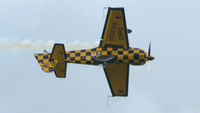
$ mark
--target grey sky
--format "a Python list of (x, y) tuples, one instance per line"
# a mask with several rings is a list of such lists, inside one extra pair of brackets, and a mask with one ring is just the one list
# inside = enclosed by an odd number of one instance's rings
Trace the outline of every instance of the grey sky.
[(0, 60), (1, 63), (0, 68), (1, 72), (0, 87), (1, 91), (0, 96), (0, 112), (3, 113), (68, 113), (158, 113), (200, 113), (200, 93), (199, 89), (200, 83), (200, 77), (199, 62), (200, 54), (199, 49), (200, 35), (199, 31), (200, 27), (200, 1), (196, 0), (116, 0), (86, 0), (82, 1), (70, 0), (61, 0), (57, 1), (53, 0), (16, 0), (0, 0), (0, 39), (5, 39), (11, 41), (18, 41), (29, 40), (34, 43), (40, 40), (44, 42), (52, 40), (58, 42), (72, 43), (76, 41), (85, 43), (99, 41), (100, 39), (105, 19), (103, 16), (103, 7), (111, 6), (118, 7), (125, 7), (125, 11), (127, 22), (127, 27), (132, 29), (133, 33), (129, 35), (129, 42), (132, 47), (138, 47), (147, 50), (149, 41), (152, 41), (152, 54), (156, 58), (151, 64), (151, 73), (147, 74), (147, 65), (141, 66), (131, 66), (130, 70), (129, 89), (129, 96), (126, 98), (119, 98), (107, 109), (107, 96), (111, 94), (102, 67), (73, 64), (67, 64), (67, 79), (56, 79), (53, 73), (43, 73), (35, 59), (32, 53), (39, 52), (44, 49), (38, 50), (11, 50), (1, 49)]

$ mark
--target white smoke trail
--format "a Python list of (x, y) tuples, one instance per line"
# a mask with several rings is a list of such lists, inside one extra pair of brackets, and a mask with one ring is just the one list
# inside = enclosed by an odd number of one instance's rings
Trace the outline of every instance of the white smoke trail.
[[(32, 41), (27, 39), (25, 40), (17, 41), (13, 41), (6, 39), (0, 39), (0, 50), (16, 50), (14, 51), (19, 50), (19, 51), (23, 50), (27, 50), (40, 51), (44, 50), (51, 51), (53, 47), (54, 43), (57, 43), (54, 41), (42, 41), (40, 40), (33, 42)], [(97, 47), (99, 43), (97, 42), (99, 41), (91, 42), (92, 43), (86, 42), (82, 42), (76, 41), (72, 43), (68, 43), (64, 42), (62, 43), (65, 44), (65, 49), (68, 50), (70, 50), (85, 49)]]

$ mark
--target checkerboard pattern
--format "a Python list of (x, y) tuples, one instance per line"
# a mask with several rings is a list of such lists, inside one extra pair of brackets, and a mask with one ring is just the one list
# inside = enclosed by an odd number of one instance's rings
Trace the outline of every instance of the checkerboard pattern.
[(44, 72), (52, 72), (53, 71), (55, 67), (54, 62), (50, 60), (50, 54), (46, 53), (42, 53), (44, 54), (34, 54), (35, 58), (37, 59), (39, 64)]
[[(110, 48), (97, 48), (81, 50), (69, 51), (66, 52), (66, 62), (71, 63), (90, 64), (96, 65), (100, 63), (95, 62), (95, 59), (99, 57), (100, 56), (116, 56), (116, 63), (126, 63), (134, 65), (143, 65), (147, 61), (146, 56), (146, 52), (144, 52), (144, 50), (137, 48), (131, 48), (127, 49), (119, 48), (114, 48), (108, 47)], [(54, 61), (50, 59), (51, 55), (52, 54), (45, 53), (41, 53), (43, 54), (34, 54), (35, 58), (37, 59), (39, 64), (44, 72), (51, 72), (54, 70), (55, 66), (56, 65)]]
[(138, 48), (131, 48), (127, 49), (119, 48), (94, 48), (92, 49), (79, 50), (71, 51), (67, 51), (66, 54), (66, 61), (70, 63), (74, 63), (89, 64), (96, 64), (95, 62), (95, 58), (98, 58), (100, 56), (107, 56), (112, 55), (117, 56), (117, 63), (127, 63), (135, 65), (141, 65), (145, 64), (146, 60), (146, 53), (142, 50)]

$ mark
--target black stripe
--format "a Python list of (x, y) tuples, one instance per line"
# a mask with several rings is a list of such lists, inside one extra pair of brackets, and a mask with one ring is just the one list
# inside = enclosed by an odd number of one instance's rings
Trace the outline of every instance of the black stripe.
[(129, 80), (129, 64), (127, 64), (127, 76), (126, 74), (127, 77), (126, 84), (127, 82), (126, 87), (126, 95), (124, 96), (128, 96), (128, 92)]

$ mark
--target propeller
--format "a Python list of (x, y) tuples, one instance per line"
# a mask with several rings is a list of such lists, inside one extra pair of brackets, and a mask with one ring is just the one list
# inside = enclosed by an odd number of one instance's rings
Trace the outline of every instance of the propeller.
[(149, 43), (148, 56), (152, 55), (151, 54), (151, 42)]
[(148, 63), (147, 66), (148, 70), (147, 68), (148, 72), (150, 72), (150, 61), (155, 59), (153, 58), (155, 57), (151, 56), (151, 43), (150, 41), (149, 45), (147, 57), (147, 59)]
[(155, 59), (153, 58), (155, 57), (151, 56), (151, 43), (150, 41), (149, 45), (147, 57), (147, 61), (150, 61)]

